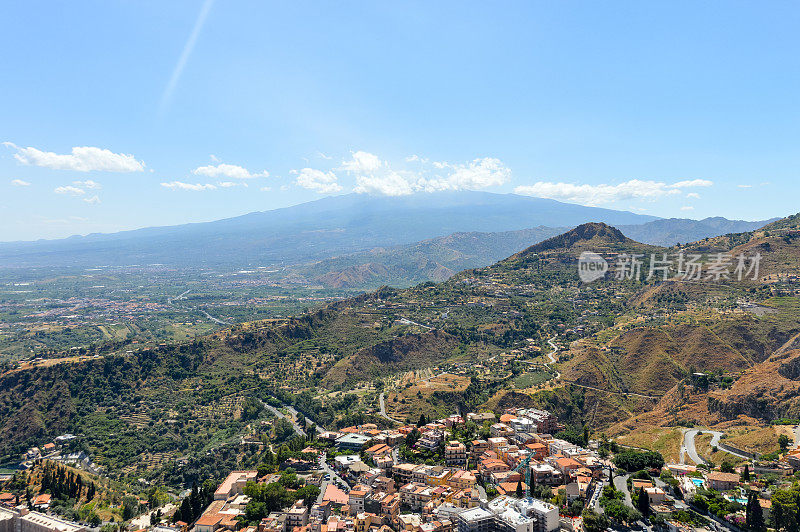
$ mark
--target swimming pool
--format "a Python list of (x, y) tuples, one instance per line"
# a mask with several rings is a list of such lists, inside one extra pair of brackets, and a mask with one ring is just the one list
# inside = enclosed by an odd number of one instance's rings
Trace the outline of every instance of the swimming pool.
[(694, 483), (696, 487), (703, 487), (704, 483), (704, 479), (700, 478), (691, 478), (692, 483)]

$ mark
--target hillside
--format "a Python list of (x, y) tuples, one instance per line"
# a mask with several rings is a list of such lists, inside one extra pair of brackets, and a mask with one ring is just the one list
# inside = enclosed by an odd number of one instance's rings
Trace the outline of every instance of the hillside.
[(0, 267), (80, 266), (145, 264), (158, 263), (179, 266), (229, 266), (300, 264), (375, 248), (402, 245), (461, 232), (492, 232), (518, 230), (542, 226), (569, 227), (592, 220), (621, 224), (634, 224), (652, 221), (654, 217), (624, 212), (563, 203), (557, 201), (506, 194), (475, 192), (443, 192), (402, 197), (377, 197), (353, 194), (326, 198), (294, 206), (210, 222), (167, 227), (148, 228), (111, 234), (96, 234), (51, 241), (0, 243)]
[[(469, 385), (420, 397), (415, 409), (435, 400), (437, 409), (458, 404), (499, 408), (514, 401), (552, 409), (567, 423), (633, 430), (644, 423), (666, 425), (692, 420), (706, 422), (748, 414), (761, 424), (794, 409), (795, 342), (800, 332), (800, 307), (793, 278), (683, 282), (664, 282), (646, 275), (651, 254), (675, 253), (679, 250), (637, 243), (606, 223), (588, 223), (529, 247), (491, 266), (463, 271), (440, 283), (423, 283), (407, 289), (384, 288), (287, 320), (256, 321), (227, 328), (192, 341), (150, 349), (129, 349), (69, 364), (57, 364), (13, 371), (0, 376), (0, 429), (10, 436), (0, 445), (1, 454), (17, 453), (23, 446), (65, 430), (80, 434), (98, 461), (122, 475), (151, 449), (175, 450), (190, 457), (214, 449), (223, 464), (226, 450), (248, 426), (241, 417), (245, 403), (255, 397), (292, 404), (326, 428), (348, 422), (354, 410), (371, 412), (377, 406), (376, 384), (401, 388), (437, 370), (454, 372)], [(790, 228), (736, 235), (688, 245), (686, 249), (760, 250), (764, 263), (798, 274), (797, 265), (787, 258), (800, 257), (800, 242)], [(577, 274), (578, 255), (591, 249), (611, 260), (625, 254), (640, 254), (644, 275), (637, 279), (617, 278), (612, 271), (594, 283), (582, 283)], [(553, 338), (562, 346), (558, 363), (561, 379), (520, 390), (514, 385), (523, 367), (496, 355), (537, 362)], [(710, 373), (710, 387), (692, 394), (685, 391), (697, 371)], [(169, 470), (169, 483), (190, 480), (202, 462), (184, 471)], [(758, 378), (774, 380), (775, 386), (759, 388)], [(165, 475), (167, 470), (155, 469), (147, 475)]]

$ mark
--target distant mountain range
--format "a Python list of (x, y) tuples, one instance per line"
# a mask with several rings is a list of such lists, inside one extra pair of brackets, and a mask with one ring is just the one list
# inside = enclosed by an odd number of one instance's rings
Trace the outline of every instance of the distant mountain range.
[(340, 288), (364, 288), (387, 284), (402, 286), (428, 280), (441, 281), (461, 269), (484, 266), (589, 220), (615, 225), (636, 240), (653, 244), (668, 245), (734, 232), (750, 231), (767, 223), (710, 218), (705, 220), (663, 219), (621, 211), (569, 204), (547, 199), (478, 192), (418, 194), (399, 198), (374, 197), (354, 194), (326, 198), (286, 208), (254, 213), (217, 221), (66, 238), (60, 240), (0, 243), (0, 267), (89, 267), (105, 265), (120, 266), (158, 263), (178, 267), (200, 267), (231, 268), (278, 265), (287, 267), (287, 275), (300, 276), (309, 282)]
[[(439, 282), (462, 270), (486, 266), (549, 238), (568, 231), (569, 227), (540, 227), (521, 230), (485, 233), (479, 232), (462, 232), (401, 246), (374, 249), (345, 255), (290, 269), (310, 282), (334, 288), (375, 288), (382, 285), (401, 287), (427, 281)], [(772, 220), (752, 222), (733, 220), (718, 217), (701, 220), (675, 219), (660, 219), (637, 225), (620, 226), (623, 232), (635, 240), (648, 244), (666, 246), (701, 240), (725, 234), (754, 231)]]

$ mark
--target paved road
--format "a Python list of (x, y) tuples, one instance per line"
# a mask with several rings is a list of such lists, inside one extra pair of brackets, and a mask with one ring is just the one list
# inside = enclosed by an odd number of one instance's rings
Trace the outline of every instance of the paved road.
[(131, 521), (131, 526), (135, 527), (135, 529), (144, 529), (150, 527), (150, 518), (151, 514), (156, 514), (160, 509), (163, 516), (164, 515), (175, 508), (175, 504), (169, 503), (164, 506), (145, 513), (137, 517)]
[(554, 337), (547, 340), (547, 342), (553, 350), (547, 354), (548, 360), (549, 358), (549, 363), (545, 363), (554, 373), (554, 380), (560, 378), (561, 374), (555, 368), (549, 367), (557, 362), (555, 356), (559, 349), (559, 348), (553, 341), (555, 337)]
[[(332, 482), (339, 483), (344, 486), (348, 491), (350, 488), (349, 484), (334, 471), (327, 463), (327, 454), (323, 453), (319, 458), (319, 465), (326, 473), (330, 475)], [(321, 492), (324, 493), (324, 490)]]
[(190, 288), (174, 298), (167, 298), (167, 304), (176, 308), (181, 308), (185, 310), (194, 310), (198, 311), (203, 314), (206, 318), (215, 323), (221, 325), (230, 325), (230, 323), (215, 317), (210, 314), (205, 310), (200, 308), (195, 308), (187, 306), (182, 307), (174, 302), (186, 299), (186, 295), (192, 290)]
[(413, 325), (421, 327), (429, 330), (433, 330), (433, 327), (432, 327), (422, 324), (401, 316), (399, 320), (398, 321), (403, 324), (408, 325)]
[(707, 463), (697, 452), (695, 444), (695, 439), (698, 434), (711, 434), (712, 438), (710, 442), (710, 447), (716, 447), (723, 451), (738, 457), (750, 460), (752, 457), (723, 449), (718, 446), (723, 433), (719, 431), (706, 430), (700, 429), (690, 429), (685, 431), (682, 446), (680, 452), (681, 463), (685, 463), (685, 456), (688, 455), (691, 460), (697, 464)]
[(295, 432), (299, 435), (305, 437), (306, 435), (302, 428), (299, 424), (294, 421), (290, 416), (285, 415), (276, 408), (259, 399), (264, 407), (274, 414), (276, 417), (285, 419), (285, 420), (290, 422)]
[(615, 489), (622, 492), (625, 497), (624, 501), (627, 506), (633, 507), (631, 496), (627, 486), (627, 480), (630, 475), (625, 475), (623, 476), (615, 476), (613, 482)]
[(794, 442), (795, 447), (800, 447), (800, 425), (798, 425), (793, 428)]
[[(313, 424), (315, 427), (315, 431), (319, 434), (325, 432), (324, 428), (318, 425), (312, 420), (308, 417), (302, 416), (305, 417), (306, 426), (310, 426)], [(300, 413), (295, 409), (291, 406), (287, 405), (283, 405), (292, 415), (296, 419), (301, 417)]]
[(396, 420), (388, 415), (386, 411), (385, 404), (385, 393), (381, 392), (379, 396), (379, 415), (384, 418), (390, 421), (397, 423), (401, 423), (400, 421)]

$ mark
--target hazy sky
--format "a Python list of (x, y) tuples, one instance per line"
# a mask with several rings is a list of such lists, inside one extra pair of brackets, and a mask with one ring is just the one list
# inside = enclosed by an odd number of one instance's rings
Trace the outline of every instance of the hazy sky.
[(412, 2), (116, 1), (36, 2), (7, 2), (0, 18), (0, 99), (0, 240), (29, 239), (214, 219), (303, 202), (329, 194), (424, 194), (434, 190), (472, 189), (519, 193), (664, 216), (760, 219), (798, 212), (800, 153), (800, 6), (790, 2)]

